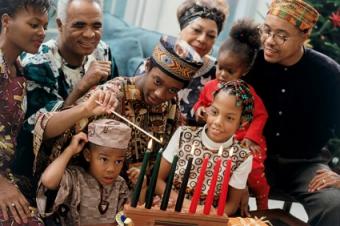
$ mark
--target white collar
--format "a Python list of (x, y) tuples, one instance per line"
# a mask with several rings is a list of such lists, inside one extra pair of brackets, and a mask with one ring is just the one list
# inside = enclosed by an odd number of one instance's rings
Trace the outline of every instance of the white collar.
[(215, 142), (210, 139), (206, 133), (206, 124), (203, 128), (202, 133), (202, 137), (201, 137), (203, 145), (209, 149), (212, 150), (218, 150), (222, 144), (223, 148), (227, 148), (231, 146), (233, 143), (233, 136), (228, 139), (227, 141), (220, 143)]

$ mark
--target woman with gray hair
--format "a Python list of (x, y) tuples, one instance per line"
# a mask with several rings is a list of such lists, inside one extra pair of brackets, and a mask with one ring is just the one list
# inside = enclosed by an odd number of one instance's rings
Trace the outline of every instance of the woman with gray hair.
[(215, 78), (216, 69), (215, 68), (216, 60), (210, 54), (217, 37), (223, 29), (223, 25), (228, 14), (228, 6), (224, 0), (186, 0), (177, 8), (177, 17), (181, 30), (179, 36), (196, 50), (196, 51), (203, 59), (204, 63), (200, 70), (194, 76), (186, 88), (180, 91), (178, 95), (180, 108), (182, 114), (186, 120), (186, 124), (191, 125), (197, 124), (194, 114), (193, 106), (198, 99), (201, 90), (206, 83), (207, 82)]

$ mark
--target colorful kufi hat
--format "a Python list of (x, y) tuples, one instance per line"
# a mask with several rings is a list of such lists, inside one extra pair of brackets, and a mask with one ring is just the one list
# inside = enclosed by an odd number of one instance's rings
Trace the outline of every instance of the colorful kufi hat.
[(187, 84), (196, 73), (200, 69), (203, 64), (203, 60), (195, 50), (186, 42), (184, 40), (178, 39), (172, 36), (164, 35), (160, 38), (160, 42), (156, 46), (153, 51), (151, 59), (162, 71), (171, 77), (185, 84)]
[(102, 146), (119, 149), (127, 149), (131, 138), (131, 128), (125, 124), (121, 122), (111, 119), (100, 119), (91, 122), (88, 126), (88, 139), (91, 143)]
[(273, 0), (267, 13), (269, 15), (277, 16), (282, 19), (287, 21), (299, 29), (300, 31), (305, 32), (309, 31), (313, 27), (317, 21), (319, 14), (312, 6), (305, 2), (301, 0)]

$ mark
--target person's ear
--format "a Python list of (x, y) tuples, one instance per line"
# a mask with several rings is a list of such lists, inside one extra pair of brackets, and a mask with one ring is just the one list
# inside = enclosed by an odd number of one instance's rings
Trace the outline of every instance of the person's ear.
[(62, 28), (63, 24), (60, 18), (56, 18), (56, 22), (58, 31), (61, 32), (62, 32)]
[(152, 65), (151, 60), (151, 58), (148, 58), (145, 63), (145, 71), (146, 73), (150, 71), (151, 69), (151, 63)]
[(83, 155), (86, 161), (89, 162), (90, 162), (90, 150), (88, 148), (84, 148), (83, 153)]
[(2, 31), (6, 34), (7, 31), (9, 26), (11, 17), (6, 13), (1, 16), (1, 21)]

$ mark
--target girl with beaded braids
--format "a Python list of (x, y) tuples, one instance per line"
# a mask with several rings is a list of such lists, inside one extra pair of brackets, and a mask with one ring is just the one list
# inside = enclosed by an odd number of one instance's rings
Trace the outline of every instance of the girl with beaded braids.
[(216, 60), (210, 55), (214, 44), (223, 27), (223, 25), (228, 15), (228, 6), (225, 0), (185, 0), (177, 9), (177, 17), (179, 24), (181, 30), (179, 34), (180, 38), (190, 44), (203, 59), (204, 63), (200, 70), (195, 75), (185, 89), (183, 89), (178, 93), (180, 109), (182, 114), (186, 120), (186, 124), (191, 125), (197, 125), (193, 112), (193, 107), (199, 96), (199, 94), (205, 83), (215, 78), (215, 68)]
[[(219, 84), (222, 83), (239, 79), (248, 72), (252, 65), (260, 47), (260, 36), (258, 32), (257, 27), (251, 20), (240, 20), (235, 23), (230, 32), (230, 37), (221, 46), (218, 56), (218, 62), (217, 66), (216, 79), (207, 83), (203, 89), (197, 102), (194, 107), (196, 120), (201, 121), (205, 121), (206, 113), (206, 108), (210, 106), (213, 98), (212, 93), (217, 89)], [(253, 88), (249, 86), (250, 91), (254, 97), (254, 107), (253, 111), (254, 117), (252, 123), (242, 127), (238, 130), (235, 137), (240, 141), (242, 145), (250, 149), (253, 155), (253, 168), (248, 180), (248, 185), (252, 193), (256, 196), (257, 208), (261, 210), (268, 209), (268, 200), (269, 186), (266, 179), (264, 171), (264, 161), (266, 158), (266, 143), (262, 132), (268, 117), (264, 104)], [(245, 199), (243, 204), (248, 203)]]
[(29, 194), (35, 195), (34, 189), (30, 187), (31, 181), (26, 178), (20, 177), (13, 175), (10, 169), (10, 165), (15, 164), (14, 157), (17, 145), (16, 139), (23, 122), (26, 109), (26, 91), (25, 93), (26, 82), (18, 57), (23, 52), (36, 53), (45, 36), (45, 30), (47, 26), (48, 16), (48, 12), (50, 5), (50, 0), (0, 0), (0, 107), (0, 200), (0, 222), (9, 225), (31, 222), (30, 219), (29, 201), (34, 201), (29, 199)]
[(200, 204), (198, 212), (202, 211), (204, 202), (210, 185), (219, 148), (223, 146), (223, 151), (221, 155), (222, 161), (220, 176), (218, 177), (216, 189), (214, 196), (213, 206), (216, 208), (221, 190), (222, 181), (226, 165), (226, 161), (229, 157), (229, 150), (233, 147), (234, 151), (232, 155), (232, 168), (231, 177), (229, 182), (228, 197), (226, 201), (225, 214), (230, 215), (234, 214), (239, 207), (242, 195), (247, 183), (247, 179), (252, 166), (252, 156), (247, 148), (243, 147), (234, 139), (234, 135), (241, 125), (245, 126), (252, 121), (253, 98), (247, 85), (241, 80), (235, 80), (224, 84), (215, 92), (213, 101), (207, 112), (206, 125), (203, 127), (195, 127), (185, 126), (179, 127), (172, 137), (167, 147), (163, 153), (156, 189), (156, 193), (163, 194), (166, 179), (170, 170), (175, 153), (179, 158), (175, 172), (174, 183), (174, 189), (171, 193), (171, 199), (177, 200), (178, 190), (180, 189), (184, 173), (190, 154), (193, 145), (195, 148), (191, 170), (186, 192), (186, 198), (183, 205), (184, 209), (188, 209), (197, 181), (204, 157), (209, 157), (209, 163), (208, 163), (201, 195)]

